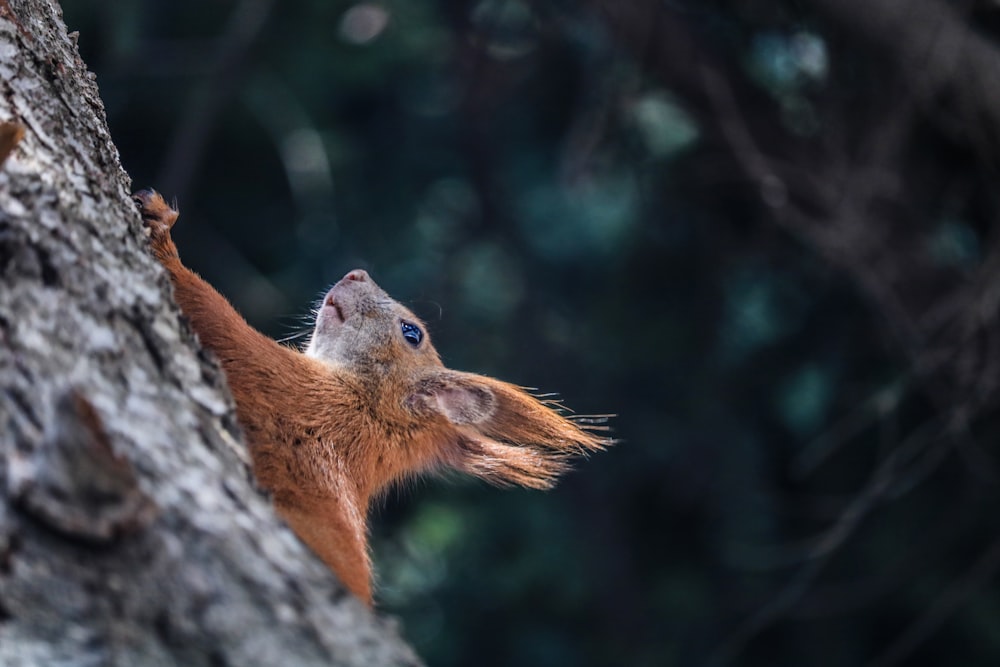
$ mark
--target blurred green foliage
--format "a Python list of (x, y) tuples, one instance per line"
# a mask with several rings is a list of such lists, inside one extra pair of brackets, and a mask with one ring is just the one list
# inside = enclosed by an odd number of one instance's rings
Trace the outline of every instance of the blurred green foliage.
[[(115, 141), (134, 180), (178, 197), (182, 214), (175, 237), (186, 261), (229, 297), (255, 326), (280, 339), (307, 329), (310, 303), (345, 272), (359, 266), (427, 320), (447, 364), (555, 392), (580, 413), (611, 413), (619, 446), (583, 461), (553, 493), (498, 490), (465, 481), (419, 481), (376, 508), (373, 543), (381, 609), (402, 618), (404, 633), (430, 665), (699, 665), (731, 647), (731, 662), (749, 665), (859, 665), (880, 655), (971, 567), (990, 536), (995, 488), (970, 483), (961, 463), (949, 458), (881, 502), (835, 545), (826, 544), (891, 446), (926, 425), (934, 406), (918, 388), (880, 313), (843, 272), (769, 219), (783, 191), (757, 193), (721, 154), (729, 150), (706, 130), (706, 117), (634, 59), (589, 4), (513, 0), (338, 2), (64, 0), (66, 19), (99, 83)], [(859, 124), (883, 93), (868, 57), (797, 2), (665, 2), (740, 80), (740, 88), (774, 101), (772, 124), (789, 136), (821, 140), (837, 130), (826, 100), (854, 99)], [(1000, 606), (983, 594), (945, 619), (906, 664), (993, 665), (1000, 654)], [(969, 272), (983, 260), (978, 218), (966, 205), (935, 198), (920, 184), (935, 226), (924, 242), (934, 260)], [(912, 149), (932, 175), (961, 172), (970, 192), (978, 186), (967, 154), (932, 138)], [(740, 640), (749, 620), (789, 595), (795, 602)]]

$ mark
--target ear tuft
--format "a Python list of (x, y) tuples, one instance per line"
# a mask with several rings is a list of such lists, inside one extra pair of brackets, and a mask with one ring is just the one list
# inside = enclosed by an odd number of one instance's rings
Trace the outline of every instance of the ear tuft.
[(511, 445), (485, 438), (479, 435), (466, 433), (464, 438), (459, 443), (462, 453), (460, 468), (497, 486), (515, 485), (534, 489), (545, 490), (553, 487), (557, 478), (568, 469), (566, 455), (528, 446)]

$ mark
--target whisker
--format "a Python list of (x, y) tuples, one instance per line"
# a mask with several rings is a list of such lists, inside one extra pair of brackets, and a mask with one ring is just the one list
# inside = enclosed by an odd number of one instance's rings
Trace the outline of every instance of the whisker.
[(602, 426), (607, 424), (608, 420), (617, 416), (613, 414), (608, 414), (606, 415), (568, 415), (566, 418), (576, 423), (585, 424), (592, 426)]
[(417, 299), (408, 301), (408, 306), (410, 306), (413, 310), (412, 306), (416, 304), (429, 304), (436, 307), (438, 311), (437, 316), (438, 321), (443, 320), (443, 308), (441, 304), (437, 302), (432, 300), (420, 299)]
[(312, 329), (303, 329), (284, 337), (277, 340), (277, 342), (281, 343), (285, 343), (291, 341), (299, 339), (308, 335), (312, 332)]

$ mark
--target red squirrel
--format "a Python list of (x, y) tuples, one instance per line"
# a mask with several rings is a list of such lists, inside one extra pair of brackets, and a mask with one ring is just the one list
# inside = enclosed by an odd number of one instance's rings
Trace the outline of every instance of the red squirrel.
[(371, 606), (371, 564), (367, 548), (367, 512), (371, 499), (397, 481), (419, 473), (449, 468), (470, 473), (496, 484), (548, 489), (566, 468), (568, 457), (598, 450), (609, 444), (601, 419), (569, 419), (517, 386), (490, 377), (446, 369), (419, 318), (384, 292), (364, 270), (351, 270), (327, 292), (317, 313), (313, 334), (304, 352), (286, 347), (254, 330), (214, 288), (182, 264), (170, 232), (179, 214), (151, 189), (132, 195), (150, 232), (151, 248), (172, 279), (175, 299), (203, 345), (215, 354), (225, 373), (236, 404), (237, 416), (250, 448), (254, 477), (271, 495), (278, 513), (355, 595)]

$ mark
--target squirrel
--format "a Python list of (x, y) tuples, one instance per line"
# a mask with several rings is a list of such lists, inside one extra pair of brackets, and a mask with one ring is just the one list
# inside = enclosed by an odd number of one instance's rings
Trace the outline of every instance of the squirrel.
[(604, 417), (565, 418), (556, 410), (560, 405), (534, 397), (520, 387), (489, 377), (445, 368), (420, 319), (388, 295), (361, 269), (352, 270), (328, 290), (317, 313), (313, 333), (303, 352), (282, 345), (252, 328), (220, 293), (182, 263), (170, 232), (179, 215), (156, 191), (147, 189), (132, 195), (149, 233), (152, 252), (169, 274), (177, 303), (204, 347), (217, 356), (235, 400), (237, 416), (249, 446), (254, 478), (271, 496), (278, 514), (359, 599), (372, 606), (372, 568), (367, 543), (367, 512), (370, 501), (394, 483), (420, 473), (451, 468), (500, 484), (550, 489), (571, 456), (596, 451), (612, 443), (605, 433)]

